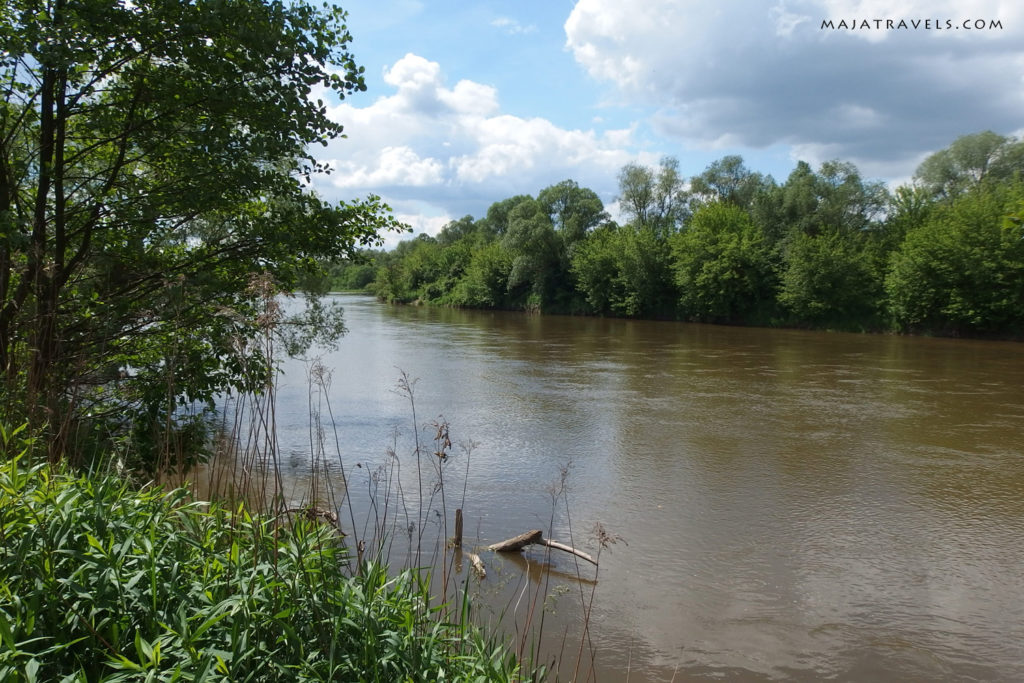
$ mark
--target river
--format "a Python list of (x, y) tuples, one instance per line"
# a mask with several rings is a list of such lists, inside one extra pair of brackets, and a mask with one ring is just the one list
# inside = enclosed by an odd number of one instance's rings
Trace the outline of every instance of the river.
[[(777, 680), (907, 681), (962, 680), (1024, 680), (1024, 344), (880, 336), (387, 306), (366, 297), (339, 294), (350, 333), (322, 361), (331, 371), (328, 396), (341, 454), (358, 514), (367, 512), (372, 473), (393, 446), (401, 459), (411, 452), (414, 431), (409, 401), (394, 391), (401, 370), (413, 377), (418, 424), (442, 418), (450, 425), (448, 511), (460, 504), (467, 453), (458, 445), (472, 441), (465, 505), (467, 545), (484, 546), (533, 528), (592, 553), (601, 552), (584, 673), (600, 681)], [(576, 581), (573, 557), (531, 548), (520, 561), (483, 553), (489, 577), (474, 584), (481, 604), (508, 604), (528, 586), (543, 592), (548, 650), (563, 651), (563, 680), (573, 673), (583, 606), (595, 584)], [(309, 468), (308, 365), (290, 360), (278, 388), (277, 419), (284, 475), (298, 487)], [(622, 541), (601, 549), (590, 533), (596, 522)], [(567, 493), (552, 509), (552, 488), (568, 464)], [(406, 461), (402, 476), (408, 494), (414, 465)], [(428, 446), (435, 429), (419, 431)]]

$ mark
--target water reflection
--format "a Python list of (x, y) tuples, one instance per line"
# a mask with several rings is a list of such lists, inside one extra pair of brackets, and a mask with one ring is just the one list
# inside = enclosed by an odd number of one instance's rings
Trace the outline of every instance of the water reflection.
[[(402, 456), (417, 431), (408, 402), (393, 393), (399, 366), (415, 378), (419, 425), (442, 415), (452, 424), (452, 441), (474, 440), (465, 501), (467, 539), (480, 546), (550, 523), (553, 510), (548, 488), (570, 461), (570, 526), (564, 509), (555, 509), (553, 535), (593, 552), (597, 547), (586, 531), (598, 520), (627, 541), (603, 552), (591, 632), (600, 680), (687, 680), (709, 676), (735, 680), (925, 680), (948, 679), (1008, 680), (1024, 678), (1024, 579), (1020, 570), (1024, 531), (1024, 349), (1018, 344), (802, 332), (382, 306), (366, 298), (343, 297), (350, 334), (325, 362), (335, 370), (330, 395), (345, 462), (367, 464), (353, 471), (353, 492), (368, 491), (367, 473), (391, 445)], [(499, 613), (522, 580), (570, 586), (571, 560), (555, 557), (541, 562), (536, 553), (516, 560), (498, 558), (481, 588)], [(279, 421), (297, 442), (308, 441), (305, 369), (294, 363), (283, 380)], [(578, 639), (582, 600), (561, 597), (547, 623), (551, 632)], [(452, 483), (461, 491), (465, 452), (454, 454)], [(368, 493), (356, 495), (356, 505), (367, 505)]]

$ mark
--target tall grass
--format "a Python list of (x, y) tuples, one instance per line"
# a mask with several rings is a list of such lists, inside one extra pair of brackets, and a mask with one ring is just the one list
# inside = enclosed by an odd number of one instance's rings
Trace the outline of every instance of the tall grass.
[(518, 676), (514, 658), (463, 620), (443, 619), (441, 607), (432, 603), (424, 575), (409, 571), (391, 574), (384, 565), (367, 561), (355, 576), (346, 570), (348, 551), (335, 527), (299, 516), (282, 526), (277, 518), (251, 514), (244, 503), (234, 507), (193, 502), (184, 489), (136, 488), (112, 476), (81, 477), (49, 465), (28, 466), (24, 448), (0, 465), (0, 681), (504, 681)]

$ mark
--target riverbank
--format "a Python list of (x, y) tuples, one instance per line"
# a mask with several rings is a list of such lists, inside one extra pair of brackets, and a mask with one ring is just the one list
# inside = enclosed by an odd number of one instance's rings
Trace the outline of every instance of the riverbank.
[(452, 610), (432, 599), (426, 577), (411, 570), (392, 575), (386, 566), (368, 563), (358, 566), (335, 527), (298, 516), (287, 522), (250, 514), (244, 505), (233, 507), (191, 501), (188, 490), (146, 486), (135, 488), (110, 472), (86, 476), (46, 465), (28, 465), (28, 449), (24, 447), (0, 465), (0, 681), (88, 680), (93, 681), (174, 680), (375, 680), (513, 680), (518, 669), (514, 659), (489, 636), (471, 625), (464, 610)]
[(655, 316), (639, 317), (610, 314), (596, 314), (575, 310), (527, 310), (512, 307), (502, 308), (465, 306), (419, 298), (409, 301), (388, 300), (377, 295), (370, 289), (358, 290), (332, 290), (331, 295), (360, 295), (374, 298), (377, 302), (388, 305), (418, 307), (430, 307), (444, 309), (487, 312), (517, 313), (529, 315), (557, 316), (588, 319), (632, 320), (686, 324), (712, 325), (727, 328), (735, 327), (818, 332), (834, 332), (858, 334), (992, 341), (1024, 342), (1024, 331), (1011, 333), (951, 329), (897, 330), (881, 326), (855, 326), (833, 325), (817, 326), (806, 324), (794, 324), (779, 320), (754, 323), (702, 321), (688, 320), (670, 316)]

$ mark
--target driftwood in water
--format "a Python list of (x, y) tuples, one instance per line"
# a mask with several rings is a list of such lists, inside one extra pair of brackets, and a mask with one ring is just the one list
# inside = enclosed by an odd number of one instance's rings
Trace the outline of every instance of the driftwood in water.
[(476, 554), (470, 551), (462, 550), (463, 554), (469, 559), (474, 569), (478, 574), (481, 579), (486, 577), (486, 571), (481, 558)]
[(588, 554), (578, 550), (571, 546), (548, 539), (541, 539), (541, 543), (549, 547), (565, 551), (573, 554), (597, 566), (597, 562), (593, 557)]
[(543, 542), (542, 534), (541, 530), (532, 530), (510, 539), (488, 546), (488, 550), (500, 552), (509, 552), (522, 550), (525, 546), (533, 544), (538, 544)]
[(522, 550), (525, 546), (533, 544), (543, 545), (573, 554), (595, 565), (599, 563), (588, 554), (576, 549), (571, 546), (544, 538), (541, 530), (532, 530), (509, 539), (488, 546), (488, 550), (500, 552), (510, 552)]

